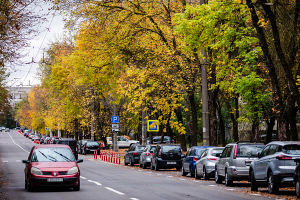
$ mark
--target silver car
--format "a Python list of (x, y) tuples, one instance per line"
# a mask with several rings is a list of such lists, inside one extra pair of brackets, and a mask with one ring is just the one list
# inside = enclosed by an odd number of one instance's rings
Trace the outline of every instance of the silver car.
[(220, 156), (224, 148), (225, 147), (213, 147), (206, 149), (202, 154), (199, 160), (196, 162), (195, 167), (195, 179), (199, 179), (201, 176), (204, 180), (208, 180), (210, 177), (214, 177), (215, 173), (215, 164)]
[(257, 160), (256, 153), (261, 151), (265, 145), (261, 143), (241, 142), (237, 142), (235, 143), (231, 143), (226, 145), (218, 161), (215, 166), (215, 183), (221, 183), (224, 178), (226, 186), (230, 186), (233, 181), (248, 180), (249, 174), (249, 167), (252, 161)]
[(278, 192), (281, 186), (287, 187), (288, 186), (292, 186), (294, 179), (294, 174), (296, 166), (295, 160), (300, 158), (300, 141), (275, 141), (268, 144), (258, 155), (257, 153), (258, 159), (251, 163), (248, 173), (250, 178), (251, 186), (251, 191), (257, 191), (259, 186), (262, 187), (268, 186), (269, 193), (274, 194)]
[(140, 156), (139, 166), (144, 169), (148, 167), (146, 166), (150, 166), (151, 162), (151, 159), (154, 151), (156, 147), (156, 145), (147, 145), (143, 152)]

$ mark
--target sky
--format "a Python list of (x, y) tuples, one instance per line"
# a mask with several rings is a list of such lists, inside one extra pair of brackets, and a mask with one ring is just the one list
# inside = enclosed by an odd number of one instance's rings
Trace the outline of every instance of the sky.
[[(22, 60), (25, 64), (21, 66), (15, 66), (15, 69), (10, 69), (7, 71), (11, 74), (7, 79), (7, 87), (26, 86), (32, 86), (40, 83), (37, 74), (39, 65), (37, 64), (43, 56), (43, 52), (45, 48), (49, 45), (51, 41), (55, 41), (55, 39), (59, 38), (63, 35), (64, 31), (64, 24), (62, 18), (59, 14), (59, 12), (52, 12), (47, 17), (47, 21), (39, 28), (39, 32), (38, 36), (28, 42), (30, 46), (22, 51), (22, 54), (26, 55)], [(43, 3), (42, 8), (43, 10), (47, 10), (51, 6)], [(35, 9), (38, 13), (41, 9), (39, 8)], [(33, 59), (36, 63), (32, 63)]]

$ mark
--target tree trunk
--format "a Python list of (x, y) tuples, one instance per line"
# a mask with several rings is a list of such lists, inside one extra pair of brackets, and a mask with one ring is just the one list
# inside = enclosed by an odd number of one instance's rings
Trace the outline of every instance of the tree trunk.
[(296, 126), (297, 122), (296, 117), (298, 111), (298, 107), (294, 107), (293, 111), (290, 116), (290, 121), (289, 119), (290, 126), (291, 140), (294, 141), (298, 141), (297, 124)]
[[(239, 116), (238, 105), (238, 99), (239, 98), (235, 97), (234, 102), (234, 106), (235, 114), (231, 112), (230, 111), (230, 115), (233, 127), (232, 126), (233, 130), (233, 138), (235, 142), (239, 141), (238, 132), (238, 122), (237, 120)], [(230, 105), (229, 101), (226, 102), (226, 103), (228, 110), (233, 110)]]
[(255, 142), (259, 141), (259, 121), (257, 120), (253, 122), (252, 125), (252, 130), (251, 134), (250, 141), (257, 141)]
[[(177, 117), (179, 124), (181, 124), (183, 127), (183, 120), (181, 107), (177, 107), (179, 108), (175, 109), (175, 113)], [(180, 134), (179, 137), (180, 142), (181, 144), (181, 148), (184, 150), (182, 151), (187, 151), (186, 143), (186, 139), (184, 134)]]
[(192, 113), (192, 122), (191, 129), (193, 134), (191, 134), (192, 145), (195, 146), (197, 146), (197, 139), (198, 131), (197, 116), (197, 112), (194, 93), (193, 91), (191, 94), (190, 92), (189, 99), (190, 105)]
[(221, 107), (219, 103), (218, 106), (219, 104), (218, 109), (219, 123), (221, 138), (221, 143), (224, 148), (226, 145), (225, 131), (225, 127), (222, 114), (221, 109)]
[[(186, 101), (186, 114), (187, 130), (188, 134), (189, 132), (190, 139), (192, 143), (193, 146), (193, 138), (192, 140), (193, 136), (191, 135), (194, 135), (193, 132), (190, 121), (190, 108), (189, 103), (189, 99), (187, 96)], [(190, 144), (189, 143), (189, 148), (191, 148)]]

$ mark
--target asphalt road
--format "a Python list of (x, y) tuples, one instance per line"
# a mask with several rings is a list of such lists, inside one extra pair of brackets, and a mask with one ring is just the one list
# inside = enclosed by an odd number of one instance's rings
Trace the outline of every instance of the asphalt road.
[(158, 171), (144, 170), (137, 167), (133, 167), (121, 165), (111, 164), (98, 160), (94, 160), (92, 155), (79, 155), (84, 161), (79, 164), (81, 172), (81, 190), (77, 192), (70, 189), (40, 189), (34, 192), (27, 192), (24, 187), (24, 165), (21, 160), (27, 159), (29, 152), (34, 144), (31, 140), (25, 138), (15, 130), (11, 130), (11, 132), (0, 132), (0, 177), (1, 181), (0, 190), (0, 199), (15, 200), (55, 200), (66, 199), (75, 200), (79, 199), (88, 200), (100, 199), (105, 200), (183, 200), (197, 199), (198, 200), (213, 200), (220, 199), (224, 200), (263, 199), (281, 199), (276, 196), (272, 197), (255, 193), (248, 193), (238, 187), (230, 188), (220, 185), (216, 185), (214, 181), (207, 181), (197, 180), (187, 177), (181, 177), (179, 172), (171, 170), (164, 170)]

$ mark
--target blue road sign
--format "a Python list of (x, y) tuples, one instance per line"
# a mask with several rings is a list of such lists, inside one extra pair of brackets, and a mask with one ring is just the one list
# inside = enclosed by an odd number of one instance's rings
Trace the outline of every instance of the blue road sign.
[(119, 123), (119, 116), (112, 116), (112, 123)]

